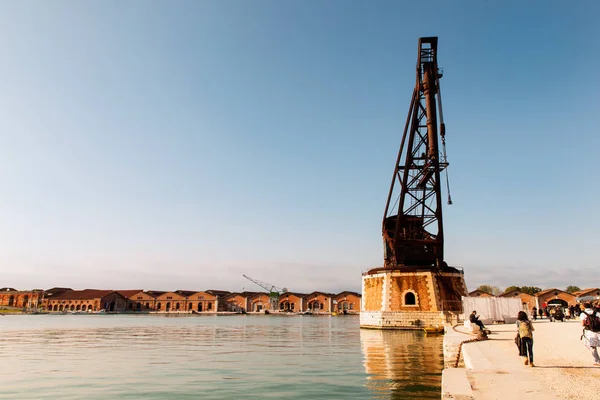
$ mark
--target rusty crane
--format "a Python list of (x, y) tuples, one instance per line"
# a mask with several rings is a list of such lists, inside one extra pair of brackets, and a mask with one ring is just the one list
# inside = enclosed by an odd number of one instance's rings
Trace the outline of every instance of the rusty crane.
[[(439, 80), (443, 76), (437, 61), (437, 37), (419, 38), (416, 71), (416, 83), (413, 93), (383, 218), (382, 229), (384, 244), (384, 268), (389, 269), (426, 268), (430, 267), (438, 270), (447, 268), (444, 258), (444, 236), (442, 210), (441, 174), (448, 165), (446, 158), (445, 143), (445, 127), (443, 118)], [(442, 151), (440, 151), (438, 137), (441, 137)], [(448, 189), (448, 204), (452, 203)]]

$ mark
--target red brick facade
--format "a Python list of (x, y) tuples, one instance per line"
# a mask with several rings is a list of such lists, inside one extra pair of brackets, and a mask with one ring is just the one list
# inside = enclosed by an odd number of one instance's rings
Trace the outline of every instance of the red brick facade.
[(218, 310), (226, 312), (245, 312), (247, 309), (247, 295), (240, 293), (232, 293), (219, 299)]
[(268, 293), (256, 293), (249, 296), (248, 299), (248, 311), (253, 312), (272, 311), (271, 306), (271, 299)]
[(94, 289), (74, 290), (67, 288), (53, 288), (48, 290), (20, 291), (10, 288), (1, 288), (0, 293), (0, 306), (23, 308), (26, 303), (32, 308), (41, 307), (51, 312), (97, 312), (103, 310), (110, 312), (204, 313), (225, 312), (285, 312), (300, 313), (305, 312), (324, 313), (339, 312), (352, 313), (360, 311), (361, 296), (357, 293), (348, 291), (335, 294), (316, 291), (308, 294), (289, 292), (280, 295), (279, 302), (274, 308), (270, 295), (264, 292), (250, 292), (232, 293), (220, 290), (192, 291), (179, 290), (171, 292), (134, 290), (98, 290)]
[(0, 291), (0, 306), (3, 306), (19, 308), (36, 308), (42, 306), (43, 298), (43, 290), (21, 291), (11, 288), (2, 288)]
[(217, 308), (217, 298), (215, 295), (202, 291), (198, 292), (195, 292), (187, 297), (187, 310), (197, 312), (214, 312)]
[(303, 300), (303, 309), (310, 312), (315, 313), (328, 313), (332, 311), (332, 294), (315, 291), (305, 296)]
[(286, 292), (280, 296), (279, 301), (279, 312), (303, 312), (303, 306), (305, 294)]
[(361, 296), (359, 293), (347, 291), (345, 291), (333, 296), (333, 311), (340, 313), (356, 313), (360, 312), (361, 302)]
[(179, 293), (173, 292), (166, 292), (156, 297), (156, 303), (154, 311), (161, 312), (180, 312), (185, 310), (185, 305), (187, 298)]
[(122, 312), (127, 310), (128, 299), (117, 292), (109, 290), (102, 290), (86, 289), (79, 291), (69, 291), (55, 297), (48, 299), (47, 304), (48, 311), (55, 312), (96, 312), (101, 310), (105, 310), (109, 312)]
[(577, 303), (575, 296), (559, 289), (554, 288), (545, 290), (536, 294), (538, 305), (543, 308), (549, 305), (555, 304), (565, 306), (575, 305)]
[(582, 297), (595, 297), (595, 299), (600, 299), (600, 288), (588, 288), (580, 291), (575, 292), (571, 293), (577, 298)]

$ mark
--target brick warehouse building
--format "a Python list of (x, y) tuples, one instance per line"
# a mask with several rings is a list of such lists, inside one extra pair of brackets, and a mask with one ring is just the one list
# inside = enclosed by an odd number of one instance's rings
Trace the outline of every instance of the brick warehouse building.
[(20, 291), (13, 288), (4, 287), (0, 289), (0, 306), (3, 306), (19, 308), (36, 308), (42, 306), (44, 291), (42, 290)]
[(65, 292), (52, 298), (48, 299), (47, 306), (48, 311), (54, 312), (75, 311), (84, 311), (88, 312), (104, 310), (112, 312), (122, 312), (127, 310), (128, 300), (125, 296), (115, 291), (107, 290), (86, 289), (84, 290), (74, 290)]
[(356, 292), (348, 291), (344, 291), (340, 293), (333, 296), (333, 311), (340, 313), (359, 313), (361, 306), (361, 294)]
[(201, 312), (214, 312), (217, 308), (217, 296), (213, 294), (203, 291), (190, 291), (186, 298), (186, 310), (190, 311)]
[(549, 306), (556, 305), (565, 307), (577, 304), (576, 303), (576, 296), (559, 289), (553, 288), (536, 293), (538, 308), (542, 307), (543, 308)]
[[(177, 290), (172, 292), (156, 291), (146, 291), (139, 290), (130, 292), (125, 296), (129, 299), (128, 311), (139, 312), (214, 312), (217, 308), (216, 306), (217, 296), (204, 291)], [(123, 294), (128, 291), (118, 291)]]
[(306, 294), (291, 292), (286, 292), (281, 295), (279, 299), (279, 312), (303, 312), (303, 308), (304, 298)]
[(315, 313), (330, 313), (332, 310), (332, 301), (333, 294), (326, 293), (318, 291), (315, 291), (303, 297), (303, 309)]
[(519, 298), (521, 302), (522, 310), (529, 312), (534, 308), (532, 307), (538, 307), (537, 300), (536, 296), (531, 295), (516, 289), (502, 294), (501, 293), (500, 297), (509, 298)]
[(141, 312), (143, 311), (147, 312), (155, 309), (155, 305), (156, 297), (147, 292), (140, 290), (135, 293), (131, 294), (127, 297), (129, 301), (128, 308), (129, 311)]
[(255, 312), (274, 311), (271, 308), (271, 299), (268, 293), (262, 292), (258, 292), (248, 297), (248, 311)]
[(281, 294), (278, 305), (273, 310), (271, 299), (268, 293), (247, 291), (236, 293), (220, 290), (192, 291), (194, 290), (159, 291), (135, 289), (131, 290), (102, 290), (94, 289), (76, 290), (58, 287), (46, 290), (21, 291), (9, 287), (0, 289), (0, 306), (20, 308), (29, 303), (32, 308), (41, 306), (51, 312), (79, 311), (92, 312), (103, 310), (115, 312), (202, 313), (229, 312), (281, 312), (302, 313), (307, 311), (317, 313), (343, 312), (348, 313), (359, 312), (361, 297), (359, 293), (347, 291), (336, 294), (317, 291), (307, 294), (288, 292)]
[(595, 300), (600, 300), (600, 288), (586, 288), (588, 289), (584, 289), (572, 293), (576, 298), (585, 297), (592, 298)]
[(241, 312), (249, 310), (248, 300), (250, 296), (257, 294), (254, 292), (243, 292), (239, 293), (235, 292), (222, 297), (218, 303), (218, 311), (233, 312)]

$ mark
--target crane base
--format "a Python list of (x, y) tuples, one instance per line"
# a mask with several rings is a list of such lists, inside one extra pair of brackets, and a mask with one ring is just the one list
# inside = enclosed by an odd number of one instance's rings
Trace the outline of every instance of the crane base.
[(458, 314), (462, 313), (462, 303), (461, 296), (466, 296), (466, 288), (463, 271), (453, 268), (442, 271), (435, 269), (422, 269), (406, 267), (401, 269), (376, 269), (363, 274), (362, 285), (362, 306), (360, 316), (360, 324), (361, 328), (384, 329), (421, 329), (425, 327), (440, 327), (447, 323), (458, 319)]

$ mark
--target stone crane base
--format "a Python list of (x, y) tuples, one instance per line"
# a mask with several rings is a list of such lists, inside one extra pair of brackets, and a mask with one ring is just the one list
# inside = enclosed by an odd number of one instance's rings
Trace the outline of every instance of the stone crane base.
[(415, 329), (421, 329), (425, 327), (443, 327), (445, 320), (445, 313), (441, 312), (434, 312), (414, 311), (410, 312), (400, 311), (362, 311), (360, 314), (360, 327), (372, 329), (404, 329), (408, 330)]

